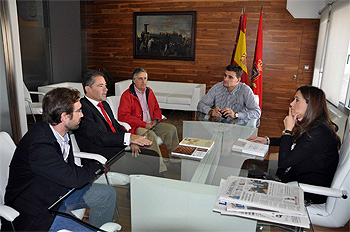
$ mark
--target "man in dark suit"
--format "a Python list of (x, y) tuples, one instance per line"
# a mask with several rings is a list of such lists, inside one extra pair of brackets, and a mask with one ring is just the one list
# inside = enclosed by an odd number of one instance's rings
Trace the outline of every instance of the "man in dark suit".
[[(152, 142), (143, 136), (133, 134), (125, 132), (124, 128), (117, 122), (109, 105), (106, 101), (107, 93), (108, 90), (106, 86), (106, 82), (102, 72), (95, 71), (91, 71), (83, 74), (82, 82), (85, 93), (85, 97), (81, 99), (84, 116), (78, 129), (74, 131), (78, 145), (82, 151), (96, 153), (100, 154), (109, 159), (119, 152), (122, 149), (129, 145), (136, 146), (147, 146), (152, 144)], [(129, 169), (126, 174), (135, 173)]]
[[(104, 171), (103, 166), (95, 161), (90, 161), (81, 166), (75, 166), (70, 138), (68, 132), (79, 127), (80, 120), (83, 116), (79, 99), (79, 91), (66, 88), (57, 88), (47, 93), (43, 100), (43, 121), (36, 124), (29, 130), (21, 140), (17, 147), (10, 165), (9, 181), (6, 189), (5, 200), (5, 204), (10, 206), (17, 210), (20, 214), (14, 221), (14, 226), (17, 231), (48, 231), (56, 216), (49, 213), (48, 208), (62, 196), (67, 193), (69, 189), (78, 188), (75, 192), (65, 200), (61, 207), (65, 207), (66, 200), (70, 199), (70, 203), (79, 204), (84, 203), (91, 209), (90, 216), (90, 223), (98, 227), (108, 221), (112, 220), (116, 202), (116, 193), (114, 188), (108, 185), (92, 184), (88, 184), (91, 180)], [(2, 219), (2, 231), (12, 230), (11, 225), (6, 221)], [(72, 196), (81, 195), (73, 202)]]

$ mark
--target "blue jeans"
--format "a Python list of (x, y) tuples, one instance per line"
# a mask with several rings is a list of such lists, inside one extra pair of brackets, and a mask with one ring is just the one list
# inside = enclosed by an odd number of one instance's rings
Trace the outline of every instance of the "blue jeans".
[[(116, 205), (116, 190), (112, 186), (101, 184), (91, 183), (81, 189), (74, 191), (68, 198), (64, 200), (59, 210), (60, 212), (64, 212), (69, 214), (73, 210), (83, 208), (90, 208), (90, 219), (89, 224), (98, 227), (102, 226), (104, 223), (112, 221)], [(53, 224), (55, 224), (56, 218)]]

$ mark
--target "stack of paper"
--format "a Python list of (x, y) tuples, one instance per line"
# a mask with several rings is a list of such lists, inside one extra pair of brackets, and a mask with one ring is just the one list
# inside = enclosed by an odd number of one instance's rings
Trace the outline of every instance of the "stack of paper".
[(179, 146), (175, 148), (175, 149), (172, 153), (171, 151), (172, 156), (176, 156), (176, 157), (192, 159), (196, 160), (200, 160), (204, 158), (207, 153), (212, 147), (214, 143), (214, 141), (195, 138), (185, 137), (179, 144)]
[(273, 181), (230, 176), (227, 180), (221, 180), (217, 198), (214, 207), (213, 211), (218, 212), (224, 215), (232, 215), (239, 216), (277, 223), (300, 227), (309, 228), (309, 219), (305, 210), (303, 192), (301, 188), (297, 186), (293, 186)]
[(233, 144), (232, 149), (234, 151), (236, 151), (244, 153), (261, 157), (265, 157), (269, 149), (269, 145), (263, 144), (258, 143), (249, 141), (244, 139), (239, 139)]

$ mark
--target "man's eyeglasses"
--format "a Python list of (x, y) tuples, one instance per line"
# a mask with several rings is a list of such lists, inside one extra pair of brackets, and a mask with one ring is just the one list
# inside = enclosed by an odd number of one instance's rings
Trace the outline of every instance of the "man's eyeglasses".
[(82, 109), (78, 109), (80, 110), (72, 111), (75, 113), (82, 113)]

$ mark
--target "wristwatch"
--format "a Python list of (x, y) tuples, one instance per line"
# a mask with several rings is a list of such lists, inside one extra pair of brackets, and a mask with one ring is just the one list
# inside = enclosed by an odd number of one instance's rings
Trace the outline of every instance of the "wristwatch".
[(234, 116), (236, 117), (234, 118), (236, 118), (240, 117), (239, 116), (238, 112), (237, 114), (236, 112)]
[(283, 130), (282, 133), (282, 135), (290, 135), (291, 136), (293, 132), (289, 130)]

